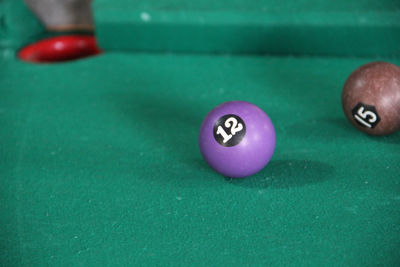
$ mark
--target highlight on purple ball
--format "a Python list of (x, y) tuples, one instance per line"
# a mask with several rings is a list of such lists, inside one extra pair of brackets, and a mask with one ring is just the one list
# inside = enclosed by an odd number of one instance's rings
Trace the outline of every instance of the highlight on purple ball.
[(238, 178), (249, 176), (254, 174), (263, 169), (270, 160), (274, 152), (276, 140), (274, 127), (268, 115), (261, 109), (255, 105), (244, 101), (230, 101), (222, 104), (213, 109), (205, 118), (202, 123), (199, 136), (199, 145), (201, 153), (207, 163), (217, 172), (227, 177)]

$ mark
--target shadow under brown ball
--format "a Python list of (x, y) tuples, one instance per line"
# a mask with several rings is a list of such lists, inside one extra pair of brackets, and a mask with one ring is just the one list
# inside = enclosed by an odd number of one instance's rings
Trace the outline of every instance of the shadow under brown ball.
[(372, 135), (383, 135), (390, 134), (400, 129), (400, 68), (392, 64), (384, 62), (374, 62), (362, 66), (354, 71), (347, 80), (344, 86), (342, 94), (342, 105), (346, 116), (355, 127), (362, 131)]

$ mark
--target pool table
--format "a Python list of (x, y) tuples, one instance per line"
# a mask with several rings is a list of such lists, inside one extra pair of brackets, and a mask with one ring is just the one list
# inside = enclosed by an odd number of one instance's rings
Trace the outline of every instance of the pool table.
[[(345, 118), (341, 105), (341, 91), (348, 74), (361, 65), (378, 59), (400, 65), (400, 4), (398, 0), (332, 1), (313, 0), (289, 1), (265, 0), (205, 1), (174, 0), (116, 1), (97, 0), (92, 5), (95, 21), (95, 34), (103, 54), (72, 61), (47, 64), (21, 62), (15, 54), (24, 45), (58, 33), (47, 33), (22, 1), (6, 0), (0, 4), (0, 266), (400, 266), (400, 133), (378, 137), (369, 136), (355, 129)], [(203, 160), (198, 147), (198, 135), (201, 123), (208, 112), (219, 104), (231, 100), (243, 100), (256, 104), (270, 116), (276, 129), (276, 149), (271, 161), (262, 171), (248, 178), (235, 179), (218, 175)]]

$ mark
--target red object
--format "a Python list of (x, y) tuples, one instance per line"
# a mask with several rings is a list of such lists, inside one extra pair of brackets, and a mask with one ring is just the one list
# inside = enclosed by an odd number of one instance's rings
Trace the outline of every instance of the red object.
[(60, 62), (82, 58), (94, 55), (101, 53), (101, 50), (97, 46), (95, 37), (86, 35), (71, 35), (67, 36), (61, 36), (45, 39), (25, 47), (19, 51), (18, 56), (21, 60), (38, 63)]

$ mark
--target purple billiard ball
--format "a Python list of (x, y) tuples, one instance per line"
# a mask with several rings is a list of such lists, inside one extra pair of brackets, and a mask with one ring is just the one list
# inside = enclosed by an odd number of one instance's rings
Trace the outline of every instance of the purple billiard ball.
[(274, 127), (270, 119), (265, 112), (255, 105), (248, 102), (240, 101), (230, 101), (222, 104), (213, 109), (206, 117), (201, 126), (199, 137), (199, 144), (201, 153), (208, 164), (219, 173), (225, 176), (237, 178), (249, 176), (258, 172), (269, 162), (274, 152), (276, 140)]

